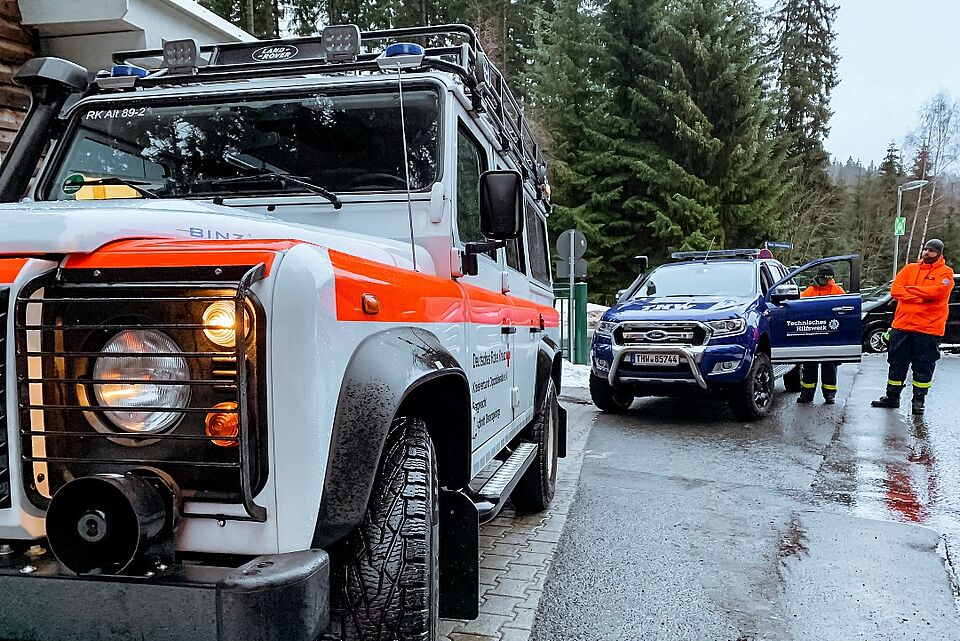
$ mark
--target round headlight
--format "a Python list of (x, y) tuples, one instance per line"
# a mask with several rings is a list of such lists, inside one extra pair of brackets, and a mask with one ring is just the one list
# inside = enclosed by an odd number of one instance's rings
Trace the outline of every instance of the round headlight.
[[(100, 383), (93, 385), (96, 400), (101, 406), (125, 409), (104, 410), (103, 414), (118, 427), (128, 432), (155, 433), (170, 427), (182, 418), (182, 412), (135, 411), (144, 407), (177, 409), (187, 407), (190, 395), (190, 385), (169, 384), (189, 380), (189, 369), (186, 359), (177, 355), (182, 351), (171, 338), (157, 330), (123, 330), (111, 338), (104, 347), (94, 366), (93, 376), (100, 381), (114, 379), (124, 382), (112, 383)], [(134, 354), (122, 356), (111, 356), (111, 354)], [(155, 354), (174, 354), (160, 356)]]

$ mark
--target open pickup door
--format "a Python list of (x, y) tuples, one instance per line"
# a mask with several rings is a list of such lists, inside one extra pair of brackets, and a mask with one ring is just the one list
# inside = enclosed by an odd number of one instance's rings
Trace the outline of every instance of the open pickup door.
[[(769, 319), (772, 363), (777, 364), (807, 362), (860, 362), (862, 345), (861, 310), (861, 295), (859, 291), (860, 258), (857, 254), (818, 259), (795, 270), (769, 288), (765, 296), (765, 314)], [(828, 265), (834, 270), (836, 283), (848, 293), (822, 296), (801, 297), (801, 293), (812, 284), (820, 268)]]

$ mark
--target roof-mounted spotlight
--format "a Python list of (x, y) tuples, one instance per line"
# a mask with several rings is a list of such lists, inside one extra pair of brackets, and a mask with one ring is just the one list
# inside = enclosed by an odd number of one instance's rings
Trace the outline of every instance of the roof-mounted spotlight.
[(384, 53), (376, 60), (381, 70), (413, 69), (421, 66), (425, 55), (424, 48), (418, 44), (410, 43), (396, 43), (388, 46)]
[(200, 47), (195, 39), (167, 40), (163, 45), (163, 65), (168, 68), (170, 74), (187, 73), (195, 73), (200, 65)]
[(321, 46), (327, 62), (351, 62), (356, 60), (359, 53), (361, 37), (359, 27), (355, 25), (350, 24), (346, 25), (335, 25), (324, 27), (321, 36)]

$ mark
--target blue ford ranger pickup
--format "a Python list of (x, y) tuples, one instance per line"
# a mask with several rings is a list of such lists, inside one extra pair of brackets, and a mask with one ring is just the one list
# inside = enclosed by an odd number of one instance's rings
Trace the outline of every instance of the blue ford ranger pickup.
[[(783, 377), (787, 391), (800, 391), (799, 362), (859, 362), (861, 357), (861, 297), (859, 291), (860, 259), (856, 254), (819, 259), (792, 271), (776, 260), (768, 249), (706, 251), (673, 253), (673, 261), (641, 274), (619, 297), (619, 301), (604, 314), (592, 338), (590, 390), (593, 403), (603, 411), (618, 412), (629, 408), (634, 398), (642, 396), (677, 396), (708, 392), (727, 399), (738, 419), (749, 421), (763, 419), (771, 409), (776, 378)], [(824, 263), (833, 267), (837, 282), (848, 294), (801, 298), (801, 294)]]

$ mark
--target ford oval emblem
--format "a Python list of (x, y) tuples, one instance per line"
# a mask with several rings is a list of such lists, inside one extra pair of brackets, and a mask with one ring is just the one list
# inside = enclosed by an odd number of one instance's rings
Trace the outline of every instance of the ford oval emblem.
[(255, 61), (262, 62), (270, 62), (290, 59), (297, 55), (299, 51), (297, 47), (292, 45), (270, 45), (259, 48), (252, 53), (252, 57)]
[(663, 340), (667, 338), (667, 333), (661, 330), (652, 330), (647, 332), (646, 333), (646, 339), (653, 341), (659, 341)]

